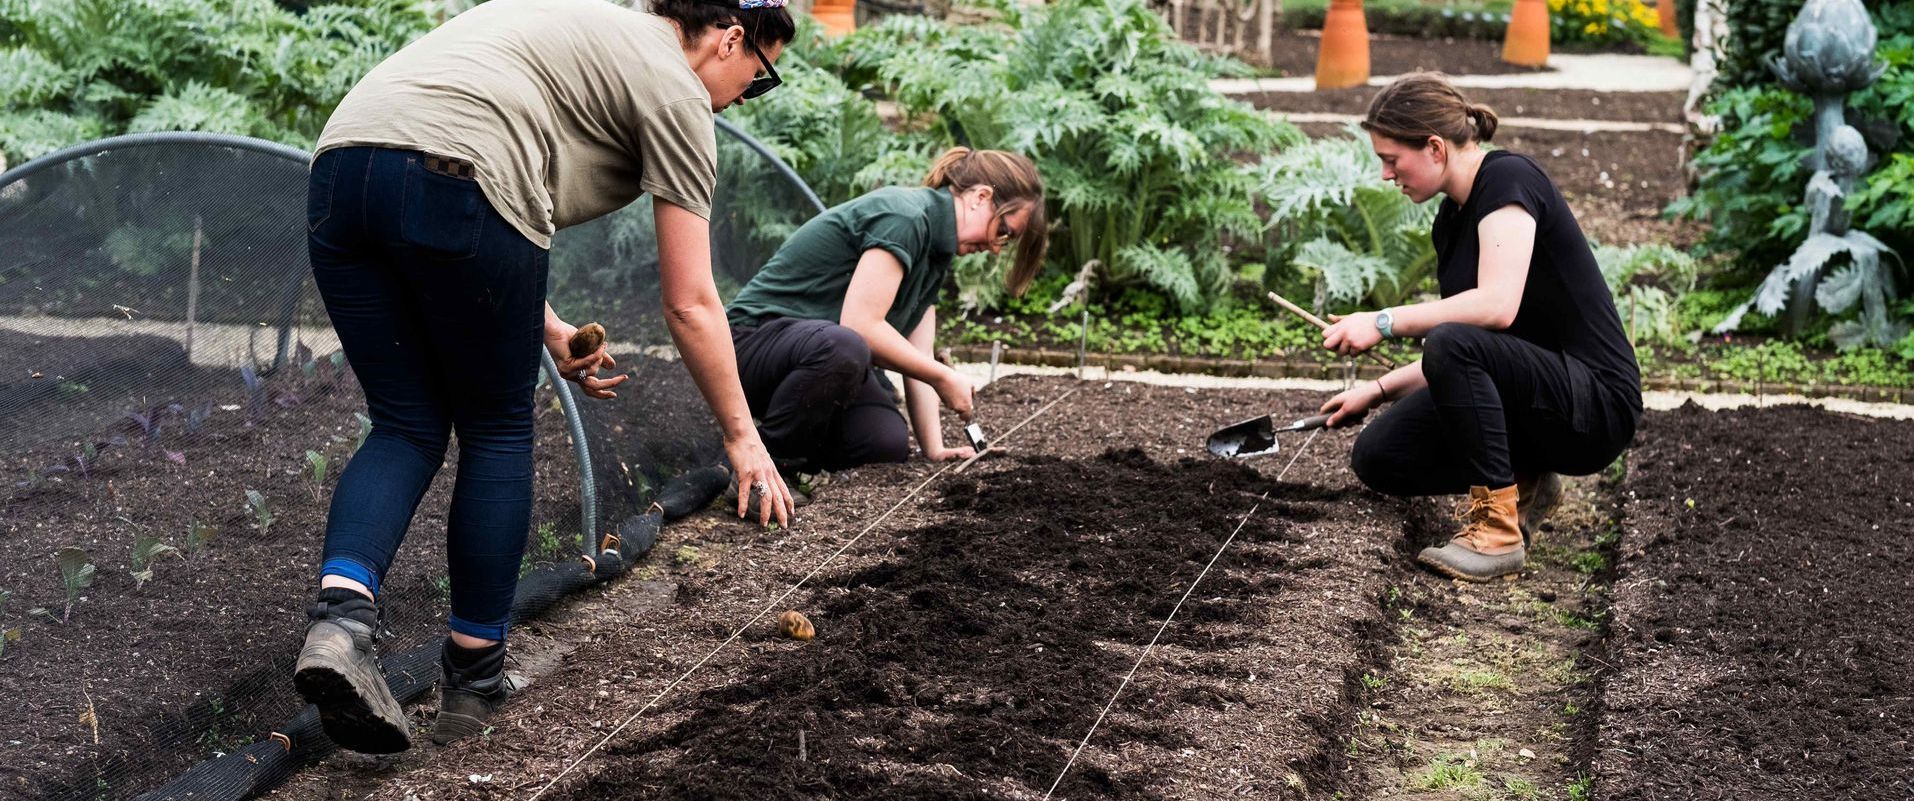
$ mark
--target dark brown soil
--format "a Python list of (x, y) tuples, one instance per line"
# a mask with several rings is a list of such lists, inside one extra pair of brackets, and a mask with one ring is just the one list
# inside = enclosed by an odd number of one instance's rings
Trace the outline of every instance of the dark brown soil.
[[(751, 799), (812, 797), (925, 798), (988, 797), (976, 779), (1007, 780), (1034, 790), (1049, 787), (1074, 744), (1069, 734), (1086, 732), (1141, 646), (1175, 602), (1165, 588), (1188, 585), (1263, 492), (1273, 497), (1242, 531), (1227, 567), (1205, 581), (1206, 599), (1191, 603), (1167, 641), (1200, 648), (1236, 634), (1212, 629), (1212, 624), (1238, 622), (1257, 596), (1278, 592), (1309, 566), (1290, 566), (1278, 546), (1295, 535), (1293, 525), (1322, 517), (1320, 502), (1336, 499), (1302, 485), (1275, 485), (1242, 465), (1188, 459), (1165, 466), (1130, 448), (1079, 461), (1032, 457), (988, 477), (947, 480), (935, 502), (952, 515), (948, 521), (898, 533), (893, 556), (873, 565), (821, 577), (803, 608), (826, 637), (805, 647), (771, 652), (745, 681), (705, 692), (689, 706), (690, 718), (667, 731), (613, 750), (581, 797)], [(1151, 774), (1115, 777), (1089, 764), (1059, 788), (1072, 797), (1148, 798)], [(1192, 742), (1173, 727), (1159, 724), (1111, 734), (1150, 749), (1172, 752)], [(1190, 701), (1240, 703), (1243, 694), (1220, 684), (1183, 688)], [(1148, 494), (1179, 498), (1177, 505), (1112, 502)], [(707, 781), (712, 769), (734, 778), (720, 786)], [(807, 754), (796, 748), (799, 730), (807, 732)], [(1306, 776), (1319, 785), (1331, 776)]]
[(1689, 798), (1702, 799), (1801, 798), (1904, 799), (1914, 796), (1914, 659), (1908, 624), (1914, 617), (1914, 582), (1906, 567), (1914, 561), (1914, 424), (1863, 419), (1798, 407), (1713, 413), (1691, 407), (1648, 416), (1624, 486), (1625, 529), (1607, 661), (1614, 667), (1602, 687), (1605, 705), (1595, 765), (1598, 797), (1613, 799)]
[[(1264, 489), (1273, 495), (1187, 604), (1065, 779), (1067, 797), (1322, 797), (1339, 786), (1352, 699), (1388, 633), (1376, 600), (1397, 570), (1400, 517), (1392, 503), (1357, 490), (1345, 466), (1349, 431), (1284, 443), (1302, 454), (1285, 484), (1271, 480), (1289, 462), (1282, 456), (1237, 466), (1186, 461), (1214, 426), (1259, 411), (1303, 412), (1313, 395), (1091, 383), (1008, 439), (1006, 429), (1075, 383), (1009, 377), (979, 396), (985, 426), (1018, 456), (981, 461), (963, 476), (947, 475), (853, 544), (786, 604), (813, 616), (819, 638), (804, 644), (777, 638), (767, 617), (724, 648), (725, 639), (937, 469), (922, 462), (838, 473), (789, 530), (765, 531), (713, 514), (676, 524), (637, 572), (680, 586), (670, 613), (618, 618), (622, 588), (609, 588), (596, 617), (541, 623), (538, 636), (578, 643), (563, 664), (508, 706), (493, 737), (454, 749), (421, 748), (394, 762), (335, 757), (278, 792), (281, 799), (527, 797), (626, 720), (631, 724), (557, 787), (557, 797), (1041, 797), (1193, 575)], [(643, 715), (632, 715), (713, 650), (717, 654)]]
[[(19, 629), (0, 661), (0, 694), (8, 713), (0, 716), (0, 797), (106, 793), (112, 798), (149, 788), (202, 759), (261, 737), (301, 709), (287, 679), (303, 626), (303, 606), (316, 572), (331, 484), (351, 457), (364, 401), (349, 373), (321, 359), (309, 379), (292, 370), (283, 382), (268, 382), (255, 406), (235, 374), (227, 383), (233, 391), (184, 401), (177, 410), (145, 405), (126, 410), (146, 416), (152, 430), (129, 416), (76, 442), (56, 443), (5, 456), (0, 519), (0, 589), (12, 594), (0, 616), (0, 630)], [(457, 446), (424, 503), (385, 587), (398, 649), (437, 635), (443, 625), (443, 533)], [(535, 519), (576, 531), (576, 471), (557, 414), (544, 402), (539, 419), (541, 446)], [(128, 563), (136, 540), (151, 536), (183, 550), (194, 524), (209, 527), (209, 543), (196, 552), (156, 559), (153, 579), (137, 586)], [(83, 548), (98, 571), (92, 584), (68, 606), (54, 554), (66, 545)], [(263, 530), (246, 503), (247, 489), (268, 498), (275, 520)], [(326, 483), (315, 485), (305, 455), (308, 449), (328, 456)], [(82, 442), (94, 443), (96, 456), (80, 468)], [(211, 415), (196, 424), (187, 420), (197, 408)]]
[[(1514, 65), (1501, 61), (1501, 42), (1466, 39), (1420, 39), (1372, 35), (1370, 41), (1371, 74), (1379, 76), (1400, 74), (1421, 70), (1432, 70), (1455, 74), (1506, 74), (1544, 71)], [(1292, 76), (1314, 76), (1321, 41), (1319, 32), (1285, 32), (1277, 32), (1271, 67), (1282, 74)]]
[[(1462, 89), (1471, 102), (1488, 104), (1503, 120), (1514, 117), (1571, 120), (1681, 123), (1685, 92), (1610, 92), (1583, 90), (1519, 88), (1470, 88)], [(1318, 112), (1363, 115), (1379, 87), (1365, 86), (1310, 92), (1266, 92), (1234, 96), (1259, 108), (1290, 112)]]

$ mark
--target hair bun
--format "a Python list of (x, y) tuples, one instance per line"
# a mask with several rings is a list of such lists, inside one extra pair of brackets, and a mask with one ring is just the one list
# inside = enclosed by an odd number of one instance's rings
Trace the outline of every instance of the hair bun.
[(1485, 142), (1491, 140), (1499, 126), (1499, 119), (1497, 114), (1487, 105), (1477, 103), (1468, 105), (1468, 114), (1476, 131), (1477, 139)]

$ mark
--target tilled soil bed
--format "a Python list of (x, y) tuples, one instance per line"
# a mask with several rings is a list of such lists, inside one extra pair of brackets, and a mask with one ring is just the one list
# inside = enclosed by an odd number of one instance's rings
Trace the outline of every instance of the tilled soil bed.
[[(1371, 74), (1376, 75), (1396, 75), (1421, 70), (1441, 71), (1451, 74), (1505, 74), (1547, 71), (1513, 65), (1500, 60), (1501, 41), (1452, 38), (1430, 39), (1372, 35), (1370, 39)], [(1276, 34), (1271, 68), (1289, 77), (1314, 75), (1321, 42), (1320, 32), (1283, 31)]]
[[(1487, 104), (1503, 119), (1515, 117), (1566, 120), (1681, 123), (1685, 92), (1614, 92), (1560, 89), (1464, 87), (1463, 91), (1471, 102)], [(1310, 92), (1265, 92), (1235, 96), (1257, 107), (1276, 111), (1337, 113), (1355, 115), (1365, 114), (1378, 87), (1363, 86)]]
[[(289, 683), (320, 556), (331, 492), (362, 434), (363, 395), (344, 364), (322, 358), (261, 382), (251, 397), (237, 373), (218, 381), (182, 379), (175, 370), (137, 396), (100, 382), (82, 396), (88, 420), (114, 420), (82, 437), (52, 440), (0, 457), (0, 593), (0, 632), (10, 632), (0, 664), (0, 798), (125, 798), (158, 786), (197, 762), (265, 737), (305, 708)], [(622, 367), (642, 374), (613, 401), (581, 401), (600, 458), (599, 511), (613, 524), (643, 504), (629, 488), (716, 459), (716, 431), (680, 365), (630, 357)], [(443, 539), (459, 453), (455, 439), (381, 591), (392, 634), (380, 646), (389, 655), (442, 638), (448, 596)], [(533, 531), (528, 533), (526, 569), (578, 558), (579, 469), (556, 396), (544, 386), (537, 391)], [(55, 553), (68, 546), (83, 549), (95, 573), (69, 603)], [(132, 552), (147, 537), (181, 550), (153, 557), (144, 583), (133, 577)], [(258, 493), (271, 512), (268, 522), (248, 503), (248, 492)], [(325, 459), (322, 475), (309, 453)]]
[(1692, 407), (1648, 417), (1623, 486), (1625, 523), (1607, 660), (1613, 667), (1601, 687), (1605, 705), (1594, 767), (1599, 797), (1611, 799), (1710, 799), (1793, 798), (1904, 799), (1914, 796), (1914, 654), (1907, 622), (1914, 614), (1914, 486), (1914, 424), (1855, 418), (1797, 406), (1714, 414)]
[[(202, 759), (263, 736), (302, 708), (288, 680), (304, 624), (303, 609), (316, 574), (332, 482), (351, 458), (364, 400), (350, 374), (322, 362), (313, 377), (262, 390), (259, 403), (249, 403), (244, 391), (205, 397), (207, 418), (194, 421), (197, 399), (186, 398), (177, 410), (138, 404), (127, 419), (80, 441), (95, 447), (82, 470), (79, 443), (54, 443), (3, 458), (5, 513), (0, 515), (0, 589), (12, 594), (0, 614), (0, 630), (18, 630), (0, 662), (0, 798), (131, 797)], [(427, 497), (385, 588), (395, 630), (389, 649), (426, 641), (443, 625), (443, 536), (457, 446)], [(575, 531), (576, 470), (563, 439), (562, 417), (541, 404), (537, 521), (558, 521)], [(66, 546), (83, 548), (96, 572), (69, 606), (55, 552)], [(137, 541), (149, 536), (183, 551), (154, 557), (144, 584), (132, 577), (131, 553)], [(249, 490), (264, 497), (273, 519), (266, 526), (246, 501)], [(327, 476), (318, 481), (306, 452), (325, 455)], [(195, 527), (205, 543), (188, 552)]]
[[(945, 476), (859, 538), (880, 514), (941, 467), (919, 462), (836, 474), (791, 530), (760, 530), (714, 512), (671, 528), (637, 577), (678, 586), (666, 608), (639, 609), (629, 587), (614, 587), (580, 606), (595, 616), (554, 620), (527, 633), (538, 641), (567, 642), (566, 653), (503, 712), (492, 737), (451, 749), (420, 748), (397, 761), (338, 756), (279, 791), (281, 798), (525, 796), (603, 741), (547, 798), (1042, 798), (1182, 593), (1264, 493), (1269, 496), (1186, 604), (1064, 780), (1058, 798), (1318, 797), (1341, 784), (1351, 704), (1389, 633), (1378, 599), (1403, 566), (1397, 548), (1404, 521), (1397, 504), (1359, 490), (1345, 466), (1350, 431), (1288, 441), (1286, 454), (1237, 466), (1201, 455), (1202, 438), (1216, 425), (1272, 408), (1302, 415), (1317, 397), (1249, 391), (1190, 391), (1120, 382), (1087, 385), (1007, 440), (1012, 453)], [(999, 433), (1077, 383), (1017, 376), (993, 384), (978, 401), (987, 426)], [(819, 636), (809, 643), (784, 640), (765, 616), (724, 647), (728, 635), (758, 614), (788, 607), (810, 614)], [(784, 603), (772, 601), (841, 548), (846, 549)], [(1301, 454), (1283, 482), (1274, 480), (1293, 454)]]

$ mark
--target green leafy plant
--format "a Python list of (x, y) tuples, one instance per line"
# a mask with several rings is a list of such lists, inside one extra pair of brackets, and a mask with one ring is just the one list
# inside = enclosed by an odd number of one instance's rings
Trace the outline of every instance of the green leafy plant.
[(558, 537), (556, 525), (550, 521), (538, 525), (536, 529), (534, 546), (536, 554), (543, 556), (557, 556), (562, 552), (563, 546)]
[(1474, 761), (1463, 755), (1446, 754), (1435, 757), (1431, 762), (1428, 770), (1414, 780), (1414, 786), (1423, 790), (1468, 790), (1481, 787), (1485, 779)]
[(1695, 289), (1701, 265), (1689, 254), (1664, 245), (1622, 247), (1596, 246), (1594, 251), (1598, 265), (1610, 290), (1626, 331), (1633, 342), (1682, 347), (1690, 342), (1690, 330), (1684, 330), (1678, 299)]
[(133, 548), (130, 559), (131, 566), (130, 573), (135, 580), (137, 588), (154, 577), (153, 562), (159, 557), (169, 554), (181, 556), (179, 549), (162, 541), (156, 537), (146, 536), (138, 539)]
[(363, 446), (366, 439), (370, 434), (372, 429), (372, 423), (369, 417), (363, 413), (355, 412), (354, 417), (358, 426), (353, 447), (354, 455)]
[(218, 533), (218, 527), (212, 524), (194, 520), (188, 526), (184, 542), (184, 552), (189, 555), (196, 554), (207, 548)]
[[(1827, 242), (1802, 244), (1808, 235), (1809, 209), (1802, 199), (1811, 173), (1802, 160), (1813, 150), (1809, 99), (1779, 86), (1765, 61), (1780, 54), (1786, 28), (1801, 8), (1797, 0), (1737, 0), (1730, 22), (1730, 51), (1707, 111), (1720, 117), (1719, 133), (1692, 161), (1700, 180), (1694, 192), (1671, 205), (1670, 212), (1711, 223), (1703, 252), (1728, 256), (1727, 271), (1710, 282), (1717, 289), (1766, 285), (1741, 297), (1755, 296), (1754, 311), (1774, 311), (1783, 307), (1776, 302), (1801, 277), (1825, 271), (1827, 290), (1814, 299), (1825, 316), (1819, 323), (1797, 329), (1791, 319), (1790, 335), (1819, 339), (1823, 331), (1836, 344), (1851, 348), (1863, 344), (1896, 347), (1911, 313), (1894, 303), (1899, 264), (1851, 258), (1850, 247)], [(1869, 8), (1881, 37), (1874, 55), (1887, 66), (1877, 83), (1848, 97), (1847, 120), (1862, 130), (1880, 163), (1844, 200), (1856, 227), (1877, 240), (1881, 249), (1907, 254), (1914, 242), (1914, 124), (1914, 5), (1880, 3)], [(1838, 319), (1858, 309), (1854, 319)]]
[(1593, 778), (1583, 774), (1566, 786), (1565, 791), (1569, 801), (1589, 801), (1593, 796)]
[[(1367, 301), (1374, 306), (1392, 306), (1424, 287), (1433, 274), (1435, 253), (1428, 233), (1436, 204), (1411, 202), (1398, 188), (1382, 178), (1366, 134), (1352, 124), (1343, 136), (1314, 140), (1263, 160), (1259, 167), (1259, 196), (1269, 209), (1269, 226), (1286, 245), (1272, 251), (1278, 261), (1294, 268), (1296, 277), (1311, 289), (1318, 313)], [(1265, 275), (1265, 285), (1275, 286), (1290, 273), (1278, 270)]]
[(308, 466), (308, 477), (313, 495), (315, 500), (319, 499), (323, 492), (323, 488), (328, 477), (329, 461), (327, 456), (320, 452), (312, 450), (305, 450), (305, 459)]
[(260, 530), (262, 536), (268, 533), (272, 524), (276, 519), (269, 500), (263, 493), (248, 488), (245, 493), (247, 507), (251, 511)]
[(1768, 66), (1769, 59), (1781, 53), (1787, 29), (1802, 9), (1802, 0), (1732, 0), (1731, 13), (1726, 15), (1727, 37), (1724, 43), (1726, 51), (1718, 66), (1717, 87), (1736, 87), (1774, 83), (1774, 77)]
[(92, 564), (88, 555), (82, 548), (68, 546), (57, 553), (56, 560), (65, 596), (65, 602), (59, 621), (63, 624), (69, 621), (73, 606), (79, 600), (83, 591), (93, 584), (97, 568)]
[[(953, 142), (1025, 153), (1038, 162), (1053, 209), (1052, 262), (1070, 274), (1096, 261), (1106, 292), (1141, 285), (1162, 293), (1183, 311), (1201, 311), (1224, 299), (1234, 271), (1226, 251), (1237, 242), (1259, 242), (1263, 225), (1253, 205), (1254, 175), (1235, 154), (1270, 151), (1302, 140), (1301, 133), (1209, 88), (1208, 81), (1219, 74), (1245, 72), (1243, 66), (1204, 55), (1176, 38), (1143, 0), (1064, 0), (1046, 5), (999, 4), (1001, 26), (954, 27), (912, 16), (889, 18), (833, 45), (838, 70), (849, 86), (869, 85), (895, 99), (907, 131), (927, 144), (924, 154)], [(990, 305), (987, 288), (959, 285), (983, 305)]]
[(13, 164), (88, 139), (125, 132), (188, 130), (246, 134), (309, 148), (338, 100), (357, 80), (395, 50), (433, 27), (428, 7), (405, 0), (361, 0), (320, 5), (296, 13), (267, 0), (5, 0), (0, 3), (0, 149)]

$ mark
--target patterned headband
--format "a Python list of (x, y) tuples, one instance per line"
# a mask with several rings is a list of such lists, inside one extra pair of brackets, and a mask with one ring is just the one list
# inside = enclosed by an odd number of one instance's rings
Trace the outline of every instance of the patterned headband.
[(741, 10), (746, 10), (766, 8), (778, 8), (788, 6), (788, 0), (737, 0), (737, 7)]

